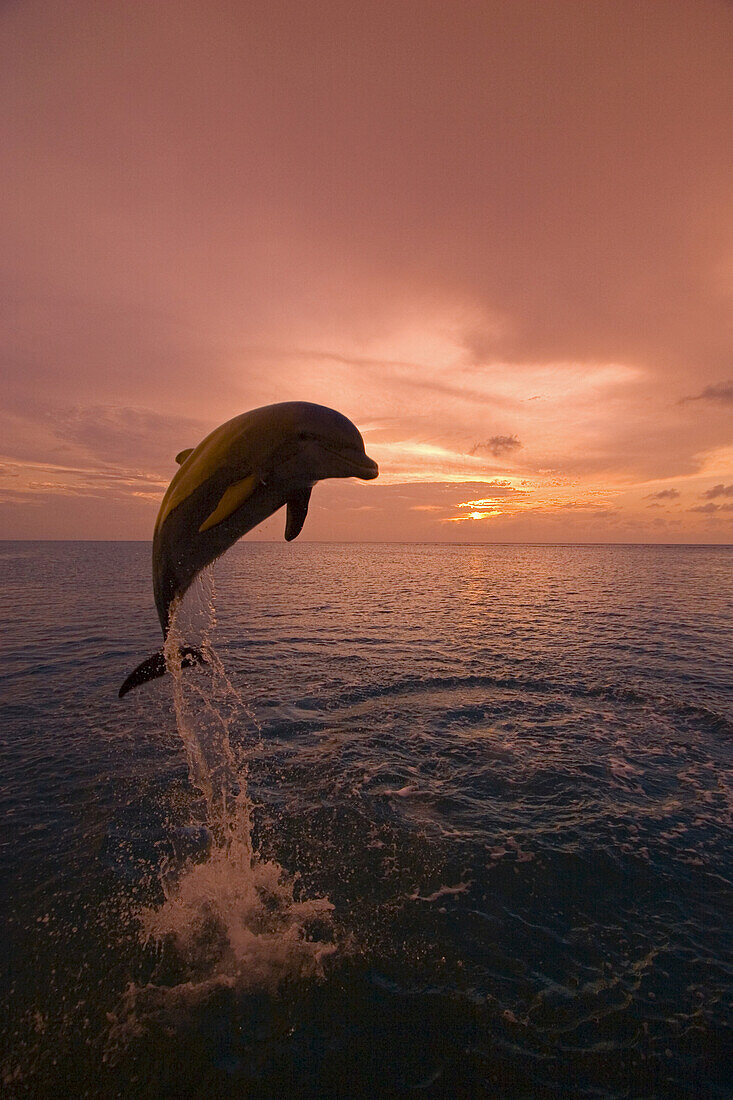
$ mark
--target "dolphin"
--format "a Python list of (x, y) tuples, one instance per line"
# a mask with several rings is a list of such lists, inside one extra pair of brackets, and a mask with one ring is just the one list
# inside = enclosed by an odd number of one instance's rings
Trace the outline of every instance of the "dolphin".
[[(303, 529), (313, 485), (322, 479), (354, 477), (370, 481), (378, 476), (378, 465), (366, 455), (363, 440), (356, 426), (345, 416), (332, 409), (312, 403), (292, 401), (264, 406), (239, 415), (218, 427), (196, 446), (182, 451), (176, 457), (179, 467), (163, 498), (155, 526), (152, 557), (154, 598), (163, 634), (167, 640), (174, 605), (181, 599), (199, 572), (226, 551), (237, 540), (283, 506), (287, 506), (285, 540), (292, 541)], [(163, 648), (141, 663), (126, 679), (119, 690), (120, 698), (134, 687), (163, 675), (167, 667)], [(205, 662), (202, 652), (191, 645), (180, 649), (182, 667)]]

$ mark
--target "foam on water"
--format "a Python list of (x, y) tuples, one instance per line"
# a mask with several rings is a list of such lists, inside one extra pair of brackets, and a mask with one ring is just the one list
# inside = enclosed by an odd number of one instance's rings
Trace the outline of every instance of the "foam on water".
[[(191, 783), (201, 792), (210, 844), (204, 859), (188, 859), (180, 866), (168, 866), (160, 878), (165, 900), (160, 905), (142, 908), (138, 913), (143, 942), (173, 943), (186, 972), (186, 980), (174, 987), (129, 988), (126, 1001), (181, 1004), (208, 994), (216, 985), (248, 989), (260, 987), (275, 988), (284, 978), (320, 975), (324, 959), (336, 951), (332, 936), (322, 939), (312, 935), (316, 924), (320, 937), (330, 930), (331, 902), (325, 897), (296, 900), (297, 879), (275, 861), (261, 858), (252, 843), (252, 807), (247, 789), (247, 750), (257, 742), (258, 727), (241, 696), (234, 688), (210, 641), (215, 622), (213, 574), (207, 570), (190, 595), (174, 612), (165, 650), (168, 667), (172, 675), (176, 724), (186, 752)], [(206, 655), (207, 663), (196, 670), (181, 670), (180, 645), (194, 639)], [(230, 733), (235, 722), (250, 724), (254, 734), (234, 751)]]

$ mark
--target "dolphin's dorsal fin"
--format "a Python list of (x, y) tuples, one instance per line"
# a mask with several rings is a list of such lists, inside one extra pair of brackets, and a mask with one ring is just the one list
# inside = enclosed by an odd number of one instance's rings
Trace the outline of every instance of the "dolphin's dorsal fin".
[(235, 512), (252, 494), (259, 483), (260, 479), (252, 474), (228, 487), (224, 492), (216, 508), (199, 527), (199, 534), (217, 525), (225, 520)]
[(307, 515), (312, 486), (292, 494), (287, 503), (287, 515), (285, 533), (285, 541), (291, 541), (297, 537), (303, 527)]
[(175, 460), (177, 464), (182, 465), (193, 452), (194, 448), (188, 448), (180, 452), (175, 456)]

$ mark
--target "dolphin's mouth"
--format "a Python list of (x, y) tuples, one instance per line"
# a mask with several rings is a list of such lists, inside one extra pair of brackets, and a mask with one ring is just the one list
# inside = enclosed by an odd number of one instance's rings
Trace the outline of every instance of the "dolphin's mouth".
[(379, 472), (377, 463), (366, 455), (361, 456), (357, 459), (352, 459), (341, 453), (340, 456), (349, 468), (354, 470), (355, 475), (364, 480), (371, 480), (377, 477)]
[(353, 475), (365, 480), (370, 480), (374, 479), (378, 476), (379, 470), (377, 463), (373, 460), (363, 453), (353, 452), (353, 458), (342, 450), (338, 450), (330, 448), (324, 448), (333, 454), (351, 470), (353, 470)]

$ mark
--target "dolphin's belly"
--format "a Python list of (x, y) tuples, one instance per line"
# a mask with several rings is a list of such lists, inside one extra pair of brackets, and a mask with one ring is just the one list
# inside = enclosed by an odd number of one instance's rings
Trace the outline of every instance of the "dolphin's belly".
[(171, 602), (183, 595), (199, 572), (221, 555), (240, 538), (287, 503), (288, 489), (276, 481), (258, 486), (245, 502), (223, 521), (203, 531), (199, 529), (216, 508), (225, 488), (217, 478), (217, 484), (212, 484), (214, 478), (197, 489), (181, 504), (168, 514), (155, 534), (153, 545), (153, 578), (155, 601), (164, 635), (168, 628)]

